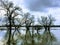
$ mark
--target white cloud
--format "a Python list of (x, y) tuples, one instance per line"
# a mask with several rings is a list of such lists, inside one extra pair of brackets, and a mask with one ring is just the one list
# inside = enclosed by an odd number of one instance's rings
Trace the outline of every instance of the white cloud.
[(9, 0), (11, 1), (16, 5), (20, 6), (22, 9), (24, 13), (25, 11), (25, 13), (30, 11), (25, 7), (24, 2), (24, 0)]
[(11, 1), (16, 5), (23, 5), (24, 1), (25, 0), (8, 0)]

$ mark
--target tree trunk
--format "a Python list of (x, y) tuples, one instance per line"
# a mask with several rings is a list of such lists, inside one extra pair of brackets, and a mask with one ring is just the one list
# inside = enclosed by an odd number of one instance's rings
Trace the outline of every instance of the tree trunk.
[(11, 31), (12, 33), (11, 28), (11, 14), (9, 17), (9, 27), (10, 25), (8, 32), (9, 30), (9, 36), (7, 44), (10, 45), (11, 45)]

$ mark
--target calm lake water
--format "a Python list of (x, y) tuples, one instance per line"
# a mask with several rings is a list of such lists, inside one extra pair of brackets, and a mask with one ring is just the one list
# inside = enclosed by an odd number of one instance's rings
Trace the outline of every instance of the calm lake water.
[[(60, 43), (60, 30), (59, 29), (57, 30), (51, 30), (51, 31), (57, 39), (57, 41), (60, 45), (59, 41)], [(6, 31), (0, 31), (0, 40), (3, 39), (4, 34), (5, 36)], [(23, 30), (22, 32), (24, 33)], [(54, 27), (54, 29), (55, 29), (55, 28)], [(57, 44), (56, 43), (56, 45), (57, 45)]]

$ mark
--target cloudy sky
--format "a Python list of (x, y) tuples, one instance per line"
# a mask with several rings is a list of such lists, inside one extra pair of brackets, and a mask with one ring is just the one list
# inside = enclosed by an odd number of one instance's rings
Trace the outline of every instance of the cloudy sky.
[(60, 16), (60, 0), (11, 0), (9, 1), (13, 1), (15, 5), (19, 5), (21, 8), (22, 6), (23, 12), (29, 12), (34, 15), (35, 15), (36, 18), (42, 16), (46, 16), (51, 14), (54, 18), (55, 16), (56, 22), (54, 23), (59, 25), (60, 23), (60, 18), (59, 20)]

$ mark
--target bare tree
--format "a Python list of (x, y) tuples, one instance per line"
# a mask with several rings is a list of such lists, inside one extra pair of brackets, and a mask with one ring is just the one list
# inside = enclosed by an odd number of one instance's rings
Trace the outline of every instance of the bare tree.
[(27, 41), (28, 39), (27, 35), (28, 36), (27, 34), (29, 33), (30, 41), (31, 39), (31, 34), (30, 27), (29, 26), (33, 25), (34, 21), (34, 16), (32, 15), (29, 14), (31, 13), (25, 13), (23, 17), (24, 23), (26, 27), (26, 29), (25, 40), (26, 43), (24, 44), (28, 45)]
[[(52, 45), (52, 44), (49, 43), (52, 42), (55, 38), (50, 31), (50, 26), (54, 24), (53, 23), (55, 20), (51, 15), (47, 17), (42, 16), (40, 21), (40, 19), (38, 19), (38, 22), (43, 26), (45, 30), (42, 38), (43, 39), (41, 44), (46, 45), (44, 44), (49, 45), (49, 44)], [(47, 26), (48, 26), (48, 27), (47, 28)], [(47, 37), (48, 37), (48, 38), (47, 39)], [(52, 40), (52, 38), (53, 38), (53, 39)], [(44, 42), (44, 43), (43, 44), (43, 42)]]
[(7, 0), (0, 0), (1, 4), (1, 6), (4, 10), (6, 12), (5, 16), (7, 16), (7, 20), (9, 25), (8, 29), (9, 33), (7, 44), (7, 45), (11, 45), (11, 41), (12, 31), (12, 26), (11, 28), (13, 22), (13, 26), (14, 24), (14, 17), (18, 15), (16, 12), (17, 10), (20, 11), (21, 11), (21, 8), (14, 6), (12, 2), (10, 2)]

